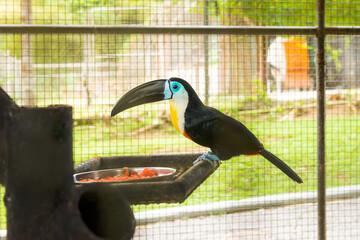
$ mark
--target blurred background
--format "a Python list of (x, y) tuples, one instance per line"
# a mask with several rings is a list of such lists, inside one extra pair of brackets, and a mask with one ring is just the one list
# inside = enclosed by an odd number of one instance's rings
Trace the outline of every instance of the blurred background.
[[(261, 157), (236, 157), (226, 162), (182, 204), (133, 205), (134, 212), (145, 219), (150, 210), (160, 210), (201, 204), (205, 205), (225, 201), (253, 200), (279, 193), (298, 193), (296, 202), (305, 204), (280, 209), (246, 212), (245, 225), (242, 219), (226, 211), (205, 213), (212, 219), (201, 217), (199, 223), (183, 213), (177, 223), (174, 218), (160, 219), (152, 225), (139, 225), (135, 239), (290, 239), (290, 233), (297, 239), (317, 239), (315, 198), (310, 201), (304, 200), (305, 193), (317, 191), (317, 146), (316, 142), (317, 132), (316, 65), (317, 41), (315, 35), (275, 35), (258, 33), (249, 35), (221, 35), (201, 33), (159, 34), (146, 32), (142, 34), (123, 33), (116, 29), (105, 33), (77, 33), (75, 28), (83, 26), (130, 26), (137, 27), (226, 26), (315, 27), (317, 22), (316, 0), (283, 1), (249, 0), (240, 1), (230, 0), (173, 0), (123, 0), (0, 0), (0, 25), (27, 26), (57, 25), (74, 29), (74, 33), (37, 33), (35, 28), (22, 33), (0, 33), (0, 85), (21, 106), (44, 106), (64, 104), (73, 106), (74, 165), (96, 156), (111, 156), (205, 152), (207, 149), (200, 147), (177, 133), (171, 124), (168, 103), (164, 102), (135, 107), (110, 119), (110, 112), (115, 102), (128, 90), (144, 82), (161, 78), (179, 77), (189, 81), (205, 103), (244, 123), (261, 141), (265, 147), (289, 164), (305, 181), (299, 186)], [(359, 239), (360, 218), (360, 150), (360, 91), (360, 35), (327, 35), (326, 40), (326, 159), (327, 173), (326, 184), (335, 194), (328, 217), (328, 231), (332, 232), (333, 239)], [(326, 5), (326, 25), (331, 26), (360, 26), (360, 1), (335, 1), (327, 0)], [(0, 230), (6, 230), (6, 208), (0, 202)], [(344, 201), (343, 189), (350, 186), (352, 190), (350, 203)], [(284, 206), (294, 202), (285, 194), (280, 197)], [(208, 234), (199, 235), (195, 225), (207, 228)], [(233, 235), (217, 235), (221, 230)], [(6, 190), (0, 187), (1, 200)], [(169, 231), (173, 227), (179, 231)], [(347, 216), (354, 215), (355, 220)]]

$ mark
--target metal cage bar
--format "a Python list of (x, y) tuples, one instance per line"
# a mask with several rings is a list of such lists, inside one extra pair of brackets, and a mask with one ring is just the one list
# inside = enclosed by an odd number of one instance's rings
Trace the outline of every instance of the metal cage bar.
[(317, 172), (318, 176), (317, 183), (317, 191), (318, 195), (317, 199), (318, 204), (317, 208), (318, 220), (318, 240), (326, 240), (326, 179), (325, 156), (325, 87), (325, 39), (326, 35), (324, 30), (325, 30), (325, 0), (317, 0), (317, 22), (318, 26), (317, 37), (318, 48), (317, 57), (317, 122)]
[[(36, 25), (0, 24), (0, 33), (5, 34), (86, 34), (165, 34), (202, 34), (209, 35), (213, 34), (218, 35), (224, 34), (229, 35), (308, 35), (317, 35), (319, 32), (319, 27), (317, 26), (300, 27), (272, 26), (208, 26), (204, 25), (194, 26), (152, 26), (130, 25), (121, 25), (117, 26), (109, 25), (101, 25), (97, 26), (85, 25)], [(360, 34), (360, 26), (354, 26), (350, 27), (346, 26), (328, 27), (324, 26), (321, 31), (325, 35), (333, 34), (340, 35), (356, 35)]]

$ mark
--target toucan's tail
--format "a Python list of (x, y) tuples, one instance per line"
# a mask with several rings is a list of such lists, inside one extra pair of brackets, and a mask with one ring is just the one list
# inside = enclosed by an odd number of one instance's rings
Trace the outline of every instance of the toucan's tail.
[(284, 162), (270, 152), (264, 149), (259, 153), (277, 167), (289, 177), (293, 180), (298, 183), (303, 183), (302, 179)]

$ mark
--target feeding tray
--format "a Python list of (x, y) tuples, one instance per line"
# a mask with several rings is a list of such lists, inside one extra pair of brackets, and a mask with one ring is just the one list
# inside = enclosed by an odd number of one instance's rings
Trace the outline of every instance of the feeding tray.
[[(74, 183), (82, 183), (86, 184), (97, 181), (102, 182), (139, 182), (159, 180), (165, 180), (171, 178), (171, 175), (175, 173), (177, 169), (171, 168), (158, 167), (138, 168), (127, 168), (123, 167), (125, 168), (113, 169), (99, 170), (80, 173), (74, 174)], [(153, 175), (149, 176), (143, 175), (145, 171), (150, 171)]]
[[(218, 168), (220, 161), (216, 162), (213, 167), (209, 161), (200, 161), (194, 165), (193, 163), (201, 154), (165, 154), (163, 155), (137, 156), (98, 157), (95, 157), (75, 166), (74, 171), (74, 180), (78, 188), (90, 186), (94, 184), (108, 184), (120, 191), (128, 200), (132, 204), (168, 203), (182, 202)], [(96, 172), (101, 174), (103, 170), (108, 173), (114, 169), (121, 169), (125, 167), (132, 169), (142, 168), (157, 169), (174, 169), (174, 172), (165, 176), (161, 176), (144, 179), (110, 182), (91, 182), (84, 184), (77, 181), (80, 177), (90, 173), (91, 171), (94, 177)]]

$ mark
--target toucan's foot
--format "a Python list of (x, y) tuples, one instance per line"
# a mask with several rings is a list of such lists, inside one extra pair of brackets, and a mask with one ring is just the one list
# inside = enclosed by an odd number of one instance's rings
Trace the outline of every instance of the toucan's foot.
[(203, 154), (196, 159), (193, 163), (194, 165), (201, 161), (208, 161), (212, 166), (214, 170), (217, 166), (219, 166), (221, 162), (219, 158), (214, 154), (210, 151), (208, 152)]

